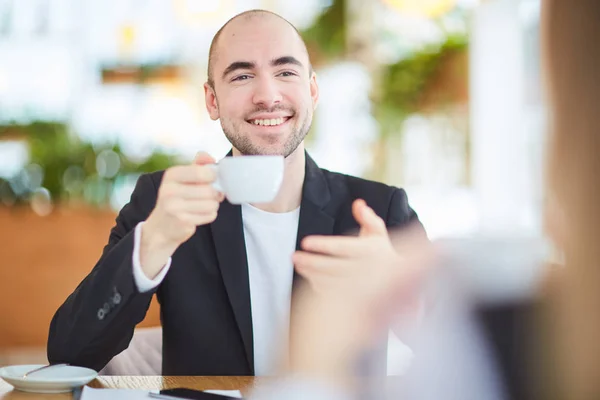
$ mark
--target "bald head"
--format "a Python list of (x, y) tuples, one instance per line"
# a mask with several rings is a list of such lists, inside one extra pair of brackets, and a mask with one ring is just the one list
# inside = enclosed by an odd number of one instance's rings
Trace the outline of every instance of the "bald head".
[[(281, 30), (289, 29), (293, 31), (298, 41), (300, 42), (307, 59), (308, 60), (308, 52), (305, 43), (296, 27), (279, 15), (266, 10), (255, 9), (243, 12), (235, 16), (225, 23), (217, 32), (213, 38), (210, 46), (208, 64), (208, 84), (214, 88), (215, 76), (215, 64), (219, 56), (221, 39), (222, 36), (228, 36), (232, 38), (246, 27), (256, 24), (260, 24), (268, 21), (269, 22), (279, 23)], [(312, 73), (312, 67), (308, 61), (308, 70)]]

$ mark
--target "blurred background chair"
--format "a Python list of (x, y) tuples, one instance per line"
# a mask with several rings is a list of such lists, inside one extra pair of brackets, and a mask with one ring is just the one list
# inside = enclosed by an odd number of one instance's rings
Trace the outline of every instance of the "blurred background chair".
[(149, 328), (137, 328), (134, 333), (133, 337), (128, 348), (113, 358), (99, 373), (101, 375), (161, 375), (162, 353), (162, 327), (151, 327)]

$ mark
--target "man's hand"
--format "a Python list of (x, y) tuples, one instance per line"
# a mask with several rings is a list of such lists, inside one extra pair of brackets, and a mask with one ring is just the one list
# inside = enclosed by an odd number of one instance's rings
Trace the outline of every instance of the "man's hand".
[(301, 285), (293, 301), (289, 359), (284, 361), (284, 370), (305, 375), (312, 375), (349, 388), (357, 381), (352, 379), (359, 356), (386, 333), (397, 315), (409, 304), (414, 305), (422, 284), (435, 258), (421, 226), (407, 227), (390, 236), (382, 219), (360, 199), (353, 204), (353, 214), (360, 226), (359, 237), (321, 236), (308, 237), (301, 242), (303, 251), (295, 252), (293, 259), (297, 271), (306, 278), (308, 284)]
[(301, 244), (303, 250), (295, 253), (293, 259), (297, 271), (307, 279), (315, 291), (326, 290), (329, 285), (348, 283), (347, 278), (355, 278), (356, 274), (370, 276), (374, 268), (382, 268), (397, 267), (400, 263), (400, 257), (392, 245), (384, 221), (362, 200), (356, 200), (353, 205), (353, 214), (360, 227), (359, 237), (345, 236), (311, 236), (304, 239)]
[(224, 199), (223, 195), (214, 189), (212, 185), (216, 178), (216, 173), (210, 164), (214, 164), (215, 160), (209, 155), (202, 152), (197, 155), (192, 165), (178, 166), (167, 169), (164, 174), (158, 193), (156, 205), (148, 218), (142, 227), (142, 233), (140, 249), (140, 260), (142, 269), (149, 278), (154, 278), (177, 248), (194, 234), (197, 226), (212, 223), (216, 218), (220, 203)]

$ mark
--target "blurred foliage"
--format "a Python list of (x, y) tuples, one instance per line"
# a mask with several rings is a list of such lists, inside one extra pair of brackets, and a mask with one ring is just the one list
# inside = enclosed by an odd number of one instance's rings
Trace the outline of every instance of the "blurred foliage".
[(101, 67), (101, 74), (103, 83), (122, 83), (124, 82), (142, 85), (151, 83), (156, 80), (172, 80), (180, 78), (183, 73), (180, 65), (173, 61), (156, 61), (146, 63), (131, 65), (124, 65), (120, 64), (112, 65), (107, 64)]
[(343, 57), (346, 50), (346, 8), (344, 0), (333, 0), (332, 4), (323, 11), (315, 20), (311, 26), (301, 32), (301, 34), (306, 44), (312, 63), (316, 65), (323, 64)]
[[(379, 94), (373, 108), (375, 116), (382, 126), (382, 135), (387, 135), (398, 130), (392, 128), (397, 126), (411, 113), (418, 112), (425, 93), (430, 87), (431, 81), (443, 66), (445, 61), (453, 55), (467, 50), (468, 44), (468, 39), (466, 35), (449, 35), (440, 43), (428, 45), (412, 53), (395, 63), (382, 66), (381, 77), (378, 89), (374, 90)], [(345, 15), (346, 11), (346, 0), (334, 0), (330, 6), (326, 8), (313, 24), (301, 33), (307, 45), (312, 60), (315, 65), (320, 65), (345, 58), (346, 48), (345, 38), (347, 28)], [(452, 99), (440, 92), (436, 98), (442, 99), (446, 96), (450, 102)]]
[(164, 169), (176, 163), (176, 157), (158, 151), (141, 161), (132, 159), (123, 153), (119, 145), (94, 146), (89, 143), (82, 142), (77, 136), (70, 133), (67, 125), (59, 122), (36, 121), (28, 124), (9, 124), (0, 126), (0, 140), (11, 139), (25, 142), (29, 150), (29, 162), (17, 175), (9, 180), (0, 178), (0, 199), (4, 204), (17, 203), (28, 203), (33, 193), (42, 188), (47, 190), (54, 203), (70, 200), (83, 201), (102, 207), (108, 205), (114, 185), (125, 177)]
[[(412, 114), (442, 109), (446, 106), (457, 102), (463, 102), (467, 95), (459, 94), (461, 90), (465, 91), (467, 65), (453, 63), (453, 57), (463, 55), (468, 49), (468, 34), (449, 34), (439, 43), (431, 44), (413, 51), (393, 64), (381, 65), (374, 77), (374, 87), (370, 95), (373, 107), (373, 114), (379, 125), (379, 136), (372, 149), (374, 159), (379, 160), (368, 174), (371, 179), (380, 180), (384, 179), (387, 168), (388, 149), (391, 143), (399, 143), (397, 136), (402, 134), (402, 125), (405, 119)], [(346, 33), (349, 28), (346, 19), (346, 0), (333, 0), (331, 6), (327, 7), (311, 26), (301, 33), (306, 43), (313, 65), (317, 68), (322, 65), (342, 60), (347, 57)]]
[[(382, 124), (382, 135), (392, 134), (389, 128), (393, 131), (395, 127), (409, 115), (419, 111), (423, 104), (423, 97), (431, 87), (432, 80), (440, 71), (445, 61), (454, 55), (466, 51), (468, 46), (467, 37), (463, 35), (447, 36), (442, 43), (429, 45), (396, 62), (385, 67), (382, 74), (380, 98), (374, 106), (376, 119)], [(437, 93), (437, 99), (446, 99), (449, 103), (453, 100), (450, 95), (444, 96), (444, 93)]]

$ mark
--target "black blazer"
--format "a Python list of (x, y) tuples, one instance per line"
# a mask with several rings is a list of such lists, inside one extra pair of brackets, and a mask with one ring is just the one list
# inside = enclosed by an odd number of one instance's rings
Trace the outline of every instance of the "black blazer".
[[(163, 328), (163, 375), (254, 375), (253, 339), (248, 270), (242, 222), (241, 207), (225, 201), (221, 204), (217, 219), (211, 224), (198, 227), (195, 234), (173, 253), (171, 270), (156, 290), (144, 294), (138, 291), (133, 278), (132, 259), (135, 226), (146, 219), (154, 208), (163, 171), (140, 176), (129, 202), (120, 212), (98, 263), (54, 315), (50, 326), (47, 352), (50, 363), (64, 362), (100, 370), (116, 355), (128, 347), (136, 325), (144, 319), (154, 292), (161, 306), (161, 320)], [(409, 206), (404, 190), (378, 183), (320, 169), (307, 153), (306, 170), (299, 220), (298, 241), (310, 234), (342, 234), (358, 229), (350, 208), (354, 199), (363, 198), (390, 227), (403, 225), (419, 219)]]

